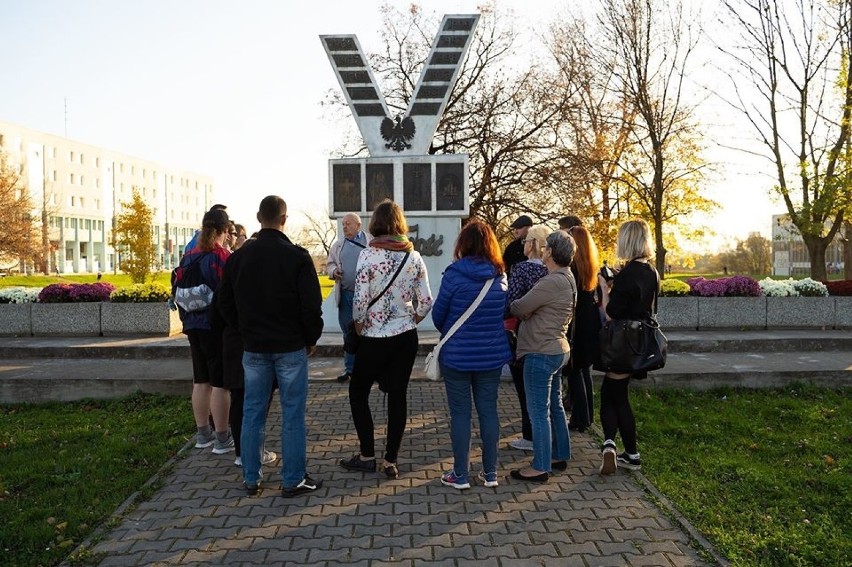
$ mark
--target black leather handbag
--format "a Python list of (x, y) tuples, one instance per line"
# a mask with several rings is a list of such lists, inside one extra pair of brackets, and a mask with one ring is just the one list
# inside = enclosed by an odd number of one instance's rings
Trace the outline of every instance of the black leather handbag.
[(641, 373), (660, 369), (665, 366), (667, 354), (667, 340), (655, 319), (645, 321), (635, 320), (610, 320), (605, 323), (599, 334), (600, 358), (600, 370), (617, 373)]

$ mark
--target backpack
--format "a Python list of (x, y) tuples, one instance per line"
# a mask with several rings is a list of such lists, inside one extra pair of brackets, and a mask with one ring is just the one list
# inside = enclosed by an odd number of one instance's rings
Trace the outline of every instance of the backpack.
[[(208, 309), (212, 302), (214, 293), (204, 280), (200, 261), (208, 256), (209, 252), (201, 254), (183, 269), (180, 280), (175, 283), (175, 302), (184, 312), (196, 312)], [(175, 280), (177, 280), (175, 271)]]

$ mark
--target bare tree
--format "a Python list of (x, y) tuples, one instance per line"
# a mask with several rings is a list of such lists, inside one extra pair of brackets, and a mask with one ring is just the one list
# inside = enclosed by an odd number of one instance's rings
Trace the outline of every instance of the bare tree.
[(314, 255), (327, 256), (331, 246), (337, 238), (337, 227), (336, 222), (329, 217), (328, 210), (321, 214), (315, 214), (308, 212), (303, 212), (305, 223), (296, 231), (295, 241), (300, 245), (308, 249)]
[[(614, 77), (615, 90), (637, 114), (631, 124), (632, 146), (619, 163), (619, 181), (629, 189), (628, 201), (639, 209), (630, 212), (647, 218), (652, 223), (656, 244), (656, 264), (659, 273), (665, 273), (667, 251), (664, 244), (664, 225), (671, 220), (713, 204), (696, 193), (705, 164), (697, 143), (699, 132), (694, 118), (695, 108), (686, 102), (684, 82), (690, 72), (690, 61), (700, 36), (694, 25), (694, 14), (685, 13), (681, 1), (666, 3), (661, 0), (601, 0), (600, 26), (602, 31), (596, 51), (604, 55), (596, 60)], [(689, 148), (687, 159), (683, 159), (683, 148)]]
[(791, 220), (801, 234), (808, 251), (813, 279), (826, 279), (826, 250), (840, 228), (852, 202), (852, 186), (848, 169), (850, 162), (844, 154), (849, 143), (852, 102), (852, 58), (851, 0), (799, 0), (795, 2), (777, 2), (770, 0), (726, 0), (723, 25), (739, 30), (736, 46), (722, 49), (737, 64), (730, 76), (735, 96), (728, 102), (741, 113), (751, 125), (773, 168), (777, 192), (781, 195)]

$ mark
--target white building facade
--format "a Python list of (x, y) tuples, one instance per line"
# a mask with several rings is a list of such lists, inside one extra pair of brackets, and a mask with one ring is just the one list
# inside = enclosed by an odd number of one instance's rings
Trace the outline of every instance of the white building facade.
[[(811, 272), (809, 253), (800, 233), (790, 220), (789, 215), (772, 215), (772, 255), (773, 263), (772, 267), (774, 276), (810, 276)], [(843, 235), (841, 229), (826, 249), (826, 270), (828, 275), (842, 272), (844, 267), (843, 256)]]
[(121, 258), (109, 244), (115, 216), (122, 213), (122, 203), (130, 203), (133, 189), (137, 188), (154, 214), (154, 240), (158, 253), (158, 269), (171, 269), (177, 264), (185, 246), (200, 226), (203, 215), (215, 201), (212, 178), (84, 143), (6, 123), (0, 121), (0, 151), (6, 154), (10, 166), (18, 168), (23, 188), (29, 191), (35, 215), (47, 219), (48, 230), (50, 271), (56, 273), (85, 273), (112, 272), (120, 270)]

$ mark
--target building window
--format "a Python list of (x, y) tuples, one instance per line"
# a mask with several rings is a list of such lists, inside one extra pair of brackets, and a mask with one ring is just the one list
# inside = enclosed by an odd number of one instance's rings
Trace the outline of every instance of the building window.
[(74, 153), (75, 152), (71, 151), (69, 153), (69, 161), (73, 162), (74, 160)]
[(82, 175), (80, 175), (80, 185), (83, 186), (84, 184), (84, 176)]
[(50, 195), (50, 199), (49, 201), (50, 205), (55, 206), (56, 204), (56, 195), (55, 193), (51, 193)]
[(76, 198), (75, 196), (71, 196), (70, 199), (70, 206), (74, 207), (75, 205), (76, 207)]
[(85, 228), (89, 230), (92, 228), (91, 219), (86, 219), (85, 224)]
[(74, 173), (70, 173), (69, 176), (69, 183), (73, 185), (75, 182), (75, 177)]
[(57, 149), (58, 148), (54, 147), (52, 149), (52, 158), (55, 159), (56, 159), (57, 155)]
[(100, 185), (99, 178), (96, 178), (95, 183), (96, 188), (100, 188)]
[(131, 166), (131, 175), (135, 175), (135, 166)]
[(79, 200), (80, 202), (80, 207), (84, 207), (84, 198), (82, 197), (81, 196)]
[(124, 172), (124, 167), (123, 163), (121, 164), (119, 164), (119, 172), (122, 173)]
[(147, 172), (146, 169), (143, 168), (142, 175), (142, 176), (144, 180), (147, 176)]
[(80, 156), (80, 163), (81, 165), (84, 164), (84, 154), (81, 153)]
[(57, 171), (55, 170), (53, 170), (52, 175), (52, 179), (55, 183), (57, 180)]
[(100, 167), (100, 162), (99, 157), (96, 157), (95, 160), (95, 165), (96, 167)]
[(95, 199), (95, 203), (96, 209), (100, 210), (101, 206), (100, 199)]

